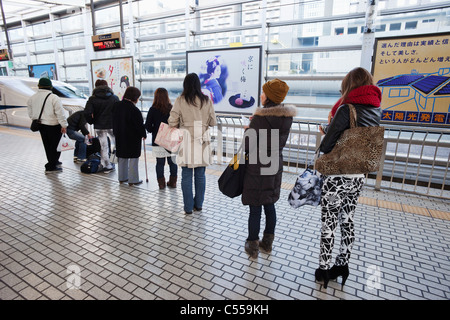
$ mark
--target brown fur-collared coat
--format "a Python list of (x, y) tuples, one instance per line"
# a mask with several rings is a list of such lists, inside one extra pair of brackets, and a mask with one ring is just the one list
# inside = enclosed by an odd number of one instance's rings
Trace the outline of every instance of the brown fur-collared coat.
[(245, 205), (259, 205), (272, 204), (279, 201), (283, 167), (283, 160), (282, 151), (286, 143), (294, 117), (297, 112), (295, 107), (281, 104), (273, 107), (265, 108), (257, 108), (253, 116), (248, 129), (245, 134), (246, 138), (245, 149), (249, 154), (248, 164), (245, 175), (242, 197), (242, 203)]

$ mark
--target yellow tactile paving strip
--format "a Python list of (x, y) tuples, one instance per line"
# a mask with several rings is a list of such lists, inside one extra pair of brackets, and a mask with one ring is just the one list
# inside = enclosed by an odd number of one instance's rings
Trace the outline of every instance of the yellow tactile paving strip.
[[(380, 200), (374, 198), (366, 197), (361, 196), (358, 201), (361, 204), (398, 211), (426, 216), (446, 220), (450, 220), (450, 212), (441, 211), (429, 209), (424, 207), (413, 206), (390, 201)], [(294, 185), (290, 183), (282, 183), (280, 188), (287, 190), (291, 190)], [(222, 172), (215, 170), (207, 169), (206, 173), (215, 175), (220, 176)]]
[[(358, 202), (361, 204), (398, 211), (426, 216), (446, 220), (450, 220), (450, 212), (429, 209), (424, 207), (413, 206), (396, 202), (394, 202), (367, 197), (360, 197)], [(0, 131), (5, 133), (17, 135), (25, 137), (38, 139), (40, 138), (39, 133), (34, 133), (30, 131), (20, 130), (12, 128), (5, 127), (1, 127)], [(222, 171), (206, 168), (206, 174), (218, 176), (222, 175)], [(287, 190), (291, 190), (294, 185), (290, 183), (282, 183), (281, 188)], [(148, 156), (147, 161), (152, 162), (156, 161)], [(143, 156), (140, 157), (143, 159)]]

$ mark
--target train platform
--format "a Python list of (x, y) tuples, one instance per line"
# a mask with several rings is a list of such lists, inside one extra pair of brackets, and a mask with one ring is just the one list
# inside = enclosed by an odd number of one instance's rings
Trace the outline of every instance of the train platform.
[[(350, 274), (344, 287), (337, 281), (330, 281), (326, 290), (313, 276), (318, 264), (320, 229), (320, 207), (307, 206), (296, 209), (290, 208), (287, 198), (297, 175), (284, 173), (280, 200), (276, 203), (277, 223), (273, 252), (269, 255), (260, 253), (257, 259), (249, 259), (243, 248), (247, 234), (248, 207), (242, 205), (240, 198), (228, 199), (218, 190), (217, 181), (224, 165), (208, 166), (206, 192), (203, 211), (184, 215), (180, 180), (176, 188), (159, 190), (155, 174), (155, 159), (151, 157), (150, 145), (140, 160), (140, 176), (145, 182), (137, 186), (119, 185), (116, 173), (83, 174), (72, 160), (72, 151), (63, 152), (61, 157), (63, 173), (44, 175), (45, 153), (39, 134), (16, 127), (0, 126), (0, 276), (0, 300), (58, 300), (63, 299), (86, 300), (385, 300), (450, 300), (450, 201), (390, 191), (378, 191), (366, 186), (355, 214), (355, 243), (351, 259)], [(340, 236), (338, 229), (333, 258), (338, 251)], [(149, 181), (145, 181), (145, 163)]]

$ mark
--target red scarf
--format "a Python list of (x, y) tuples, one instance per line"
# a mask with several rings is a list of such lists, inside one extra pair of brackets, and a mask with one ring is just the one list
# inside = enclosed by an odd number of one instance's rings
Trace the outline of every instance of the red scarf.
[(347, 103), (356, 104), (371, 105), (378, 108), (381, 104), (381, 93), (380, 89), (376, 86), (372, 85), (368, 85), (366, 86), (362, 86), (354, 89), (350, 92), (345, 101), (341, 102), (340, 98), (333, 107), (331, 111), (331, 115), (333, 118), (337, 110), (340, 106)]

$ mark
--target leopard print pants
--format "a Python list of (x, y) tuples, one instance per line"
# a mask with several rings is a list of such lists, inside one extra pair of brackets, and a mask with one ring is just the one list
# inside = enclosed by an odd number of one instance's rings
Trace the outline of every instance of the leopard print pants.
[(354, 214), (358, 199), (364, 184), (364, 178), (356, 178), (338, 177), (326, 177), (323, 184), (321, 200), (321, 208), (322, 214), (321, 219), (322, 223), (320, 247), (319, 266), (322, 269), (329, 269), (334, 245), (335, 233), (337, 226), (338, 221), (341, 229), (341, 238), (340, 251), (336, 258), (335, 265), (339, 266), (348, 264), (354, 241)]

